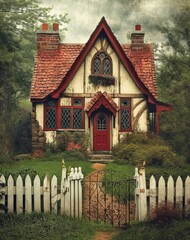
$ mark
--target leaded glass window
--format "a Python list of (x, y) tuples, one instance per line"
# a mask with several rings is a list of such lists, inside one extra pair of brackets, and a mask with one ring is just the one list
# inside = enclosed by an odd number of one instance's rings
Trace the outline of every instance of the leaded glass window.
[(92, 74), (97, 74), (108, 75), (112, 75), (112, 61), (110, 56), (104, 51), (98, 51), (100, 52), (96, 53), (92, 61)]
[(103, 73), (109, 75), (111, 75), (111, 63), (110, 59), (106, 58), (103, 63)]
[(126, 130), (130, 128), (130, 113), (128, 109), (125, 109), (121, 110), (121, 129), (122, 129)]
[(131, 128), (131, 99), (129, 98), (123, 98), (121, 99), (120, 110), (120, 130), (123, 131), (129, 131)]
[(73, 105), (76, 106), (82, 106), (82, 99), (74, 99), (73, 101)]
[(101, 63), (100, 59), (96, 58), (94, 61), (94, 74), (99, 74), (100, 73)]
[(129, 107), (130, 105), (130, 99), (122, 99), (121, 104), (121, 106), (125, 106)]
[(84, 116), (83, 105), (83, 99), (81, 98), (73, 98), (71, 102), (72, 103), (71, 106), (67, 106), (63, 107), (62, 105), (61, 110), (61, 128), (66, 129), (80, 129), (84, 128), (83, 120)]
[(56, 129), (57, 125), (56, 121), (57, 117), (56, 118), (57, 112), (57, 101), (53, 99), (51, 99), (44, 103), (46, 104), (44, 104), (45, 110), (45, 122), (44, 120), (45, 124), (44, 125), (45, 129)]
[(46, 112), (46, 128), (50, 128), (51, 129), (56, 128), (56, 109), (47, 109)]
[(73, 125), (74, 129), (81, 129), (82, 127), (82, 109), (74, 109), (74, 118)]
[(70, 112), (71, 114), (71, 109), (66, 108), (62, 108), (61, 111), (61, 128), (71, 128), (71, 117)]

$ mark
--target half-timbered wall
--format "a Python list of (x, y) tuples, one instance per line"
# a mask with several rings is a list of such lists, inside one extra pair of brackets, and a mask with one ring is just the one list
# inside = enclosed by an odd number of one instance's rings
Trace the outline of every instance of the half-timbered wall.
[[(106, 39), (98, 39), (94, 46), (86, 57), (84, 61), (81, 65), (77, 72), (69, 84), (67, 88), (61, 95), (60, 102), (60, 106), (68, 106), (70, 100), (71, 102), (71, 97), (84, 97), (84, 107), (86, 107), (88, 103), (95, 93), (99, 91), (104, 92), (105, 90), (119, 107), (120, 105), (120, 97), (126, 97), (131, 99), (131, 122), (132, 130), (147, 131), (147, 103), (144, 99), (142, 94), (129, 74), (116, 54)], [(96, 85), (96, 86), (89, 82), (89, 76), (91, 73), (91, 62), (93, 57), (100, 49), (104, 49), (112, 59), (112, 63), (113, 75), (115, 78), (115, 85), (106, 86)], [(111, 131), (110, 136), (114, 136), (111, 139), (111, 146), (115, 145), (120, 139), (124, 133), (120, 131), (119, 120), (119, 112), (117, 112), (115, 119), (115, 123), (112, 115), (111, 122)], [(44, 129), (44, 104), (36, 104), (36, 118), (38, 121), (40, 126)], [(90, 121), (86, 113), (84, 117), (85, 131), (92, 133), (92, 121)], [(46, 131), (46, 142), (53, 142), (53, 137), (57, 132), (49, 130), (51, 131)], [(91, 139), (91, 149), (93, 145), (93, 139)]]

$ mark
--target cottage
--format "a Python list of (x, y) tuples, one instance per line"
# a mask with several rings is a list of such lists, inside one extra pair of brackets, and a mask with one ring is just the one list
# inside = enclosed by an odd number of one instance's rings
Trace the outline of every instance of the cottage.
[(122, 138), (124, 134), (136, 131), (152, 131), (159, 134), (160, 128), (160, 115), (162, 111), (171, 111), (171, 106), (165, 103), (158, 101), (157, 90), (155, 75), (154, 54), (152, 44), (144, 44), (144, 33), (141, 32), (141, 27), (137, 25), (135, 31), (131, 36), (131, 44), (120, 44), (114, 35), (104, 17), (103, 17), (86, 44), (73, 44), (61, 43), (58, 24), (54, 24), (50, 31), (48, 24), (42, 24), (42, 29), (37, 32), (37, 51), (32, 84), (31, 89), (31, 101), (33, 105), (32, 122), (32, 142), (33, 150), (43, 150), (44, 142), (52, 142), (55, 135), (64, 131), (88, 133), (90, 137), (89, 152), (105, 151), (110, 152), (115, 144)]

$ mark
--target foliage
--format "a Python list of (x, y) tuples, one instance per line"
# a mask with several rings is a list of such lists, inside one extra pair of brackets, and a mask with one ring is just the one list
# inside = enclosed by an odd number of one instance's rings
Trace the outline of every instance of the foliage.
[(176, 152), (185, 156), (190, 161), (190, 138), (189, 140), (190, 130), (189, 112), (190, 106), (190, 76), (189, 72), (190, 60), (190, 17), (189, 13), (190, 9), (190, 5), (188, 2), (185, 7), (180, 7), (173, 15), (168, 24), (164, 23), (165, 24), (160, 26), (157, 28), (161, 31), (165, 38), (165, 42), (158, 48), (157, 53), (157, 57), (159, 61), (157, 68), (157, 76), (159, 91), (159, 95), (160, 99), (171, 104), (173, 108), (172, 112), (163, 114), (162, 119), (161, 128), (162, 126), (161, 132), (162, 136), (172, 145)]
[(35, 44), (35, 33), (38, 23), (45, 21), (68, 23), (67, 15), (57, 17), (56, 15), (50, 15), (50, 8), (46, 8), (40, 7), (38, 0), (20, 0), (16, 1), (8, 0), (0, 0), (0, 44), (1, 48), (0, 71), (0, 113), (1, 111), (0, 120), (0, 155), (9, 159), (13, 151), (14, 142), (11, 140), (14, 138), (15, 116), (20, 98), (24, 96), (28, 96), (30, 87), (34, 60)]
[(185, 240), (189, 240), (190, 232), (190, 222), (189, 220), (185, 220), (177, 221), (174, 220), (171, 224), (164, 226), (157, 225), (153, 223), (148, 222), (142, 223), (143, 222), (139, 223), (133, 225), (128, 229), (125, 231), (121, 231), (117, 236), (113, 237), (113, 239), (111, 240), (121, 240), (125, 239), (130, 240), (148, 240), (146, 239), (153, 240), (169, 240), (167, 239), (174, 240), (178, 239)]
[(106, 75), (102, 75), (92, 74), (90, 75), (89, 76), (89, 82), (96, 86), (99, 85), (106, 86), (115, 85), (115, 78), (112, 76)]
[(137, 133), (136, 132), (131, 134), (127, 134), (123, 141), (115, 146), (114, 145), (113, 152), (114, 156), (120, 159), (122, 159), (126, 161), (126, 163), (130, 163), (136, 165), (140, 165), (144, 161), (146, 161), (146, 164), (149, 165), (166, 166), (170, 166), (179, 165), (183, 163), (181, 158), (172, 151), (171, 149), (160, 137), (151, 135), (145, 135), (147, 134), (141, 132)]
[(151, 220), (156, 224), (163, 225), (170, 224), (172, 221), (181, 219), (182, 217), (182, 213), (181, 209), (178, 208), (168, 203), (167, 204), (163, 204), (157, 207), (154, 211), (151, 216)]
[(87, 149), (89, 144), (89, 135), (83, 132), (76, 132), (72, 133), (68, 131), (63, 131), (65, 132), (58, 133), (56, 137), (54, 137), (54, 139), (52, 143), (49, 143), (45, 146), (47, 146), (47, 151), (49, 151), (53, 153), (57, 153), (65, 151), (78, 150), (82, 152), (86, 157), (87, 153)]

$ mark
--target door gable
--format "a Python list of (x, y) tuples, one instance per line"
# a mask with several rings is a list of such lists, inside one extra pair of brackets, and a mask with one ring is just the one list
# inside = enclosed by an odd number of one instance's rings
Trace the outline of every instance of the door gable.
[(94, 96), (89, 102), (85, 110), (87, 113), (89, 118), (91, 116), (93, 112), (94, 112), (102, 107), (103, 107), (113, 114), (114, 118), (116, 116), (116, 112), (120, 109), (119, 108), (117, 105), (107, 92), (103, 92), (103, 94), (100, 90), (100, 92), (97, 92)]

